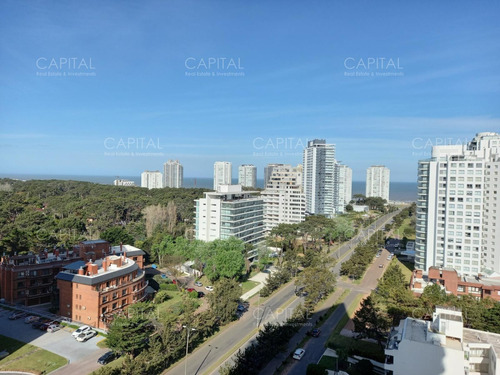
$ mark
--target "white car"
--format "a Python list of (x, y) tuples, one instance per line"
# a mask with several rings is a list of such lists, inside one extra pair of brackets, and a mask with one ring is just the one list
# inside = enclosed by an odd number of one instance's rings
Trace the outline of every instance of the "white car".
[(75, 338), (77, 338), (79, 335), (88, 331), (92, 329), (90, 328), (92, 327), (85, 325), (83, 326), (82, 326), (73, 332), (72, 335)]
[(208, 291), (213, 291), (214, 290), (213, 286), (207, 286), (204, 288)]
[(293, 359), (298, 360), (299, 360), (304, 356), (305, 352), (305, 350), (301, 348), (298, 349), (297, 348), (293, 355)]
[(79, 334), (76, 338), (76, 340), (80, 342), (84, 342), (93, 337), (97, 335), (97, 332), (93, 330), (88, 330), (83, 333)]

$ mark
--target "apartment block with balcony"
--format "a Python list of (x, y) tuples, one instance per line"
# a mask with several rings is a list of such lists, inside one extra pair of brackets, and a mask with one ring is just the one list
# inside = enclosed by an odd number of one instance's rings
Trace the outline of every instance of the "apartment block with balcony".
[(23, 255), (3, 256), (0, 262), (0, 296), (5, 302), (22, 305), (30, 306), (48, 303), (56, 303), (55, 284), (55, 277), (60, 271), (62, 267), (76, 260), (81, 259), (79, 251), (63, 249), (56, 249), (50, 252), (44, 251), (37, 254), (31, 253)]
[(102, 329), (107, 329), (115, 316), (124, 313), (130, 305), (144, 299), (147, 285), (144, 272), (136, 261), (132, 260), (124, 250), (122, 255), (109, 255), (102, 259), (86, 261), (81, 260), (68, 265), (56, 276), (59, 293), (59, 314), (78, 322)]
[(261, 194), (264, 201), (264, 219), (265, 231), (268, 232), (278, 225), (282, 223), (290, 224), (303, 222), (305, 218), (305, 195), (302, 189), (302, 166), (293, 167), (289, 165), (275, 165), (265, 189)]
[(196, 239), (207, 241), (212, 241), (216, 239), (226, 239), (233, 236), (240, 239), (246, 243), (256, 245), (263, 241), (264, 237), (264, 231), (263, 212), (264, 202), (262, 197), (258, 196), (256, 191), (243, 191), (241, 185), (219, 185), (216, 192), (206, 192), (205, 197), (195, 201), (196, 216), (195, 227), (195, 233)]
[(496, 275), (500, 274), (500, 203), (499, 175), (500, 171), (500, 133), (480, 133), (466, 145), (434, 146), (431, 159), (420, 161), (418, 167), (418, 192), (416, 216), (416, 268), (426, 271), (431, 266), (454, 268), (459, 274), (467, 276), (476, 276), (480, 274)]

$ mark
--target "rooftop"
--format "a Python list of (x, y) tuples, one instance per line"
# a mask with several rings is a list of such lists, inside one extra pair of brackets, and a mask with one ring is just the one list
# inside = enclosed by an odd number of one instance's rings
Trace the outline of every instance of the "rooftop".
[(493, 333), (465, 328), (464, 327), (463, 334), (463, 339), (464, 343), (469, 344), (490, 344), (493, 348), (496, 354), (496, 358), (500, 358), (500, 334)]
[[(57, 279), (64, 280), (87, 285), (95, 285), (109, 280), (118, 277), (126, 275), (136, 270), (140, 270), (138, 265), (132, 260), (128, 258), (121, 259), (121, 266), (109, 262), (117, 261), (121, 258), (115, 255), (111, 255), (104, 259), (99, 259), (92, 263), (86, 263), (83, 261), (74, 262), (64, 267), (64, 271), (61, 271), (56, 277)], [(92, 265), (92, 264), (97, 266), (97, 273), (89, 275), (88, 274), (82, 275), (78, 274), (78, 271), (86, 265)], [(108, 262), (107, 269), (104, 269), (103, 264), (104, 260)]]

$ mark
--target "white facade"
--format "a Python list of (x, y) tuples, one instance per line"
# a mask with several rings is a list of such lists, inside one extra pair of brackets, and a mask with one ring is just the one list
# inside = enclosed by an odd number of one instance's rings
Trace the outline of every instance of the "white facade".
[(163, 186), (163, 182), (162, 173), (158, 171), (144, 171), (141, 175), (141, 187), (145, 187), (149, 189), (158, 188), (162, 188)]
[(338, 201), (336, 211), (336, 213), (343, 213), (345, 210), (345, 206), (349, 204), (352, 199), (352, 169), (345, 165), (336, 164), (337, 171), (338, 185)]
[(282, 166), (285, 164), (268, 164), (264, 169), (264, 188), (268, 187), (267, 186), (267, 184), (273, 172), (273, 169), (278, 166)]
[(239, 166), (238, 183), (238, 184), (243, 186), (244, 187), (250, 187), (255, 188), (256, 186), (257, 174), (257, 168), (253, 165), (246, 164)]
[(480, 133), (466, 145), (434, 146), (431, 159), (419, 161), (418, 170), (418, 193), (416, 219), (416, 268), (426, 270), (432, 266), (455, 268), (460, 275), (474, 276), (484, 274), (500, 273), (500, 220), (497, 213), (500, 201), (500, 135), (496, 133)]
[(178, 160), (168, 160), (164, 165), (164, 180), (163, 185), (164, 187), (179, 188), (183, 187), (183, 167)]
[(243, 191), (241, 185), (219, 185), (217, 192), (206, 192), (204, 198), (195, 200), (196, 212), (195, 235), (197, 239), (205, 241), (212, 241), (216, 239), (225, 239), (234, 236), (249, 244), (256, 244), (262, 241), (264, 236), (263, 211), (263, 198), (253, 195), (257, 192)]
[(308, 142), (308, 146), (304, 149), (303, 158), (303, 187), (306, 199), (306, 214), (315, 214), (324, 215), (328, 217), (334, 217), (338, 203), (338, 187), (336, 187), (337, 181), (335, 154), (335, 146), (331, 144), (326, 144), (325, 140), (316, 139)]
[(432, 322), (410, 318), (401, 321), (399, 326), (392, 330), (385, 350), (386, 358), (385, 370), (386, 374), (397, 375), (420, 375), (424, 374), (443, 375), (500, 375), (500, 364), (497, 365), (500, 346), (500, 335), (469, 329), (464, 329), (461, 312), (453, 309), (436, 307)]
[(217, 191), (219, 185), (230, 185), (232, 182), (232, 166), (231, 162), (214, 162), (214, 177), (213, 186), (215, 191)]
[(378, 166), (372, 166), (367, 169), (366, 180), (366, 197), (380, 197), (384, 199), (389, 202), (390, 171), (387, 167), (386, 167), (377, 165)]
[(268, 232), (276, 226), (282, 223), (292, 224), (304, 221), (305, 217), (305, 196), (302, 189), (302, 166), (292, 167), (289, 165), (275, 166), (265, 189), (261, 194), (264, 200), (264, 219), (265, 231)]
[(130, 180), (122, 179), (117, 179), (112, 183), (116, 186), (135, 186), (135, 185), (134, 181)]

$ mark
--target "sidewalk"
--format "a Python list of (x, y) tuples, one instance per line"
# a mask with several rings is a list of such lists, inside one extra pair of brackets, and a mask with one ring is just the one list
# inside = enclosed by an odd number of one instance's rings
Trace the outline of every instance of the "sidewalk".
[(269, 270), (264, 271), (266, 272), (261, 272), (248, 279), (259, 283), (260, 284), (256, 286), (241, 296), (241, 299), (246, 301), (256, 294), (264, 287), (267, 280), (270, 274)]

